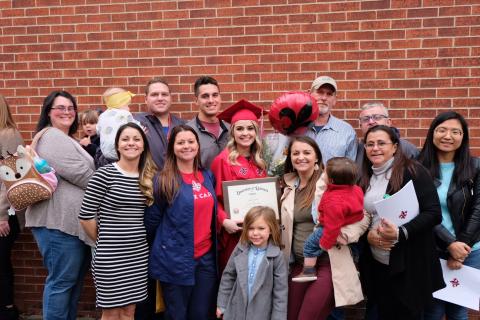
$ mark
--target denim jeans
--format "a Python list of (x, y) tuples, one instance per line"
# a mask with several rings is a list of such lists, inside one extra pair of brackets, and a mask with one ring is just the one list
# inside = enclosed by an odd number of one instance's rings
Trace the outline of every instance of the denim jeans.
[[(444, 300), (433, 299), (432, 304), (425, 310), (424, 315), (424, 320), (441, 320), (445, 315), (447, 320), (468, 320), (468, 309), (464, 307), (451, 303), (443, 301)], [(464, 262), (464, 265), (472, 267), (480, 270), (480, 249), (478, 250), (472, 251)]]
[(72, 320), (76, 319), (77, 311), (77, 306), (80, 296), (83, 284), (83, 280), (89, 264), (90, 250), (79, 238), (62, 232), (58, 230), (50, 229), (43, 227), (34, 227), (32, 231), (42, 256), (44, 265), (48, 272), (43, 294), (43, 319), (54, 320)]
[(324, 251), (320, 248), (319, 241), (323, 234), (323, 227), (319, 227), (315, 229), (313, 233), (311, 233), (304, 243), (304, 257), (309, 258), (317, 257), (321, 255)]

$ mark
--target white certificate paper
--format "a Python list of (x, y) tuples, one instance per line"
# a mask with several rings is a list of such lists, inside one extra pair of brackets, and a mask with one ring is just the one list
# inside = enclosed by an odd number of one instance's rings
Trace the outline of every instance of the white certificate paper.
[(380, 218), (384, 218), (398, 226), (400, 226), (410, 221), (419, 214), (419, 204), (412, 181), (410, 180), (403, 188), (393, 195), (385, 199), (380, 200), (373, 203)]
[(226, 212), (229, 213), (231, 219), (239, 221), (243, 221), (245, 215), (253, 206), (268, 206), (274, 210), (277, 218), (279, 217), (278, 202), (278, 195), (277, 191), (278, 187), (278, 178), (261, 178), (257, 179), (230, 181), (226, 181), (222, 182), (224, 198), (224, 204)]
[(471, 267), (465, 266), (457, 270), (452, 270), (448, 268), (446, 260), (440, 259), (444, 279), (446, 287), (433, 293), (433, 296), (438, 299), (456, 304), (468, 308), (479, 311), (480, 287), (480, 270)]

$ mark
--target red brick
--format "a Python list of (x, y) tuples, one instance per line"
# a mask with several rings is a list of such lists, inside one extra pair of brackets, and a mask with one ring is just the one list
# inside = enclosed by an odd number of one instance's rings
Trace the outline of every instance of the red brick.
[(387, 69), (388, 67), (388, 61), (361, 61), (360, 64), (360, 70), (380, 70)]
[(410, 18), (416, 18), (433, 17), (437, 17), (439, 12), (438, 8), (422, 8), (418, 9), (408, 9), (407, 13), (407, 17)]
[(407, 19), (403, 20), (392, 20), (392, 26), (391, 24), (392, 29), (405, 29), (420, 28), (422, 24), (422, 20), (420, 19)]
[(409, 39), (407, 40), (393, 40), (391, 41), (391, 45), (392, 49), (412, 48), (420, 48), (422, 43), (420, 39)]
[[(466, 68), (448, 68), (446, 69), (439, 69), (438, 72), (438, 76), (441, 77), (466, 77), (470, 76), (470, 69)], [(472, 76), (476, 76), (475, 75), (473, 71), (475, 70), (472, 70)]]
[(456, 58), (454, 61), (454, 66), (457, 67), (465, 67), (480, 66), (480, 59), (477, 58), (479, 57), (474, 57), (470, 58)]
[(389, 39), (401, 39), (405, 38), (406, 32), (405, 30), (387, 30), (385, 31), (375, 31), (375, 38), (376, 40)]
[(378, 51), (376, 54), (377, 59), (402, 59), (406, 57), (405, 52), (405, 50), (388, 50), (384, 51)]
[(455, 28), (439, 28), (438, 31), (438, 36), (444, 37), (455, 36), (463, 36), (468, 35), (469, 31), (469, 28), (467, 27), (460, 27), (456, 26)]
[(438, 50), (438, 57), (452, 57), (465, 56), (469, 56), (469, 48), (441, 48), (439, 49)]
[(344, 13), (320, 13), (318, 14), (317, 15), (317, 22), (335, 22), (346, 21), (346, 14)]
[(471, 16), (467, 17), (456, 17), (455, 20), (455, 25), (458, 26), (465, 26), (480, 25), (480, 16)]
[(437, 29), (433, 28), (429, 28), (427, 29), (407, 30), (406, 31), (406, 38), (428, 38), (437, 37)]
[(407, 51), (407, 58), (432, 58), (437, 57), (437, 50), (435, 49), (410, 49), (408, 50)]
[(361, 6), (361, 10), (384, 9), (389, 9), (390, 7), (390, 0), (382, 0), (378, 1), (362, 1)]

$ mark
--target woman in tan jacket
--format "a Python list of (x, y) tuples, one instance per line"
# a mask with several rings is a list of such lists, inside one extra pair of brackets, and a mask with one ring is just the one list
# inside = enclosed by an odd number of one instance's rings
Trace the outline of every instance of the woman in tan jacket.
[[(0, 289), (0, 319), (13, 320), (18, 319), (18, 311), (14, 305), (13, 296), (13, 283), (14, 279), (11, 258), (11, 251), (14, 243), (20, 231), (20, 226), (24, 226), (23, 211), (20, 216), (14, 215), (9, 215), (8, 212), (10, 205), (6, 197), (6, 189), (2, 182), (0, 188)], [(17, 149), (18, 145), (23, 145), (23, 140), (17, 129), (7, 102), (4, 97), (0, 94), (0, 156), (7, 156), (7, 153), (15, 153)], [(21, 216), (21, 222), (18, 221)]]
[[(322, 158), (321, 153), (315, 141), (308, 137), (296, 137), (291, 140), (288, 148), (284, 178), (285, 186), (281, 201), (282, 242), (285, 246), (284, 253), (290, 264), (288, 308), (288, 320), (305, 319), (317, 320), (326, 319), (335, 306), (351, 305), (363, 300), (363, 295), (360, 289), (351, 291), (352, 288), (360, 288), (358, 274), (350, 256), (349, 246), (342, 245), (328, 250), (328, 255), (323, 255), (316, 261), (317, 280), (312, 282), (292, 282), (291, 278), (296, 276), (302, 271), (303, 263), (303, 250), (304, 242), (313, 230), (314, 226), (312, 210), (317, 210), (318, 204), (326, 186), (322, 177)], [(367, 228), (370, 220), (366, 215), (363, 220), (357, 223), (341, 229), (341, 233), (348, 243), (357, 241)]]

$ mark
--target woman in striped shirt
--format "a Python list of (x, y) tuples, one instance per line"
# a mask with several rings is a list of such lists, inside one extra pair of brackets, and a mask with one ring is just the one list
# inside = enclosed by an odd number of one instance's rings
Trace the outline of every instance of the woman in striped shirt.
[(150, 154), (145, 134), (139, 126), (133, 123), (127, 123), (119, 128), (115, 140), (115, 146), (119, 160), (99, 169), (89, 182), (84, 198), (79, 218), (82, 225), (89, 237), (96, 241), (96, 246), (92, 265), (97, 297), (97, 306), (103, 308), (101, 320), (118, 319), (134, 319), (135, 304), (146, 299), (147, 295), (147, 283), (148, 251), (145, 228), (143, 222), (145, 206), (153, 204), (153, 195), (152, 178), (156, 169)]

